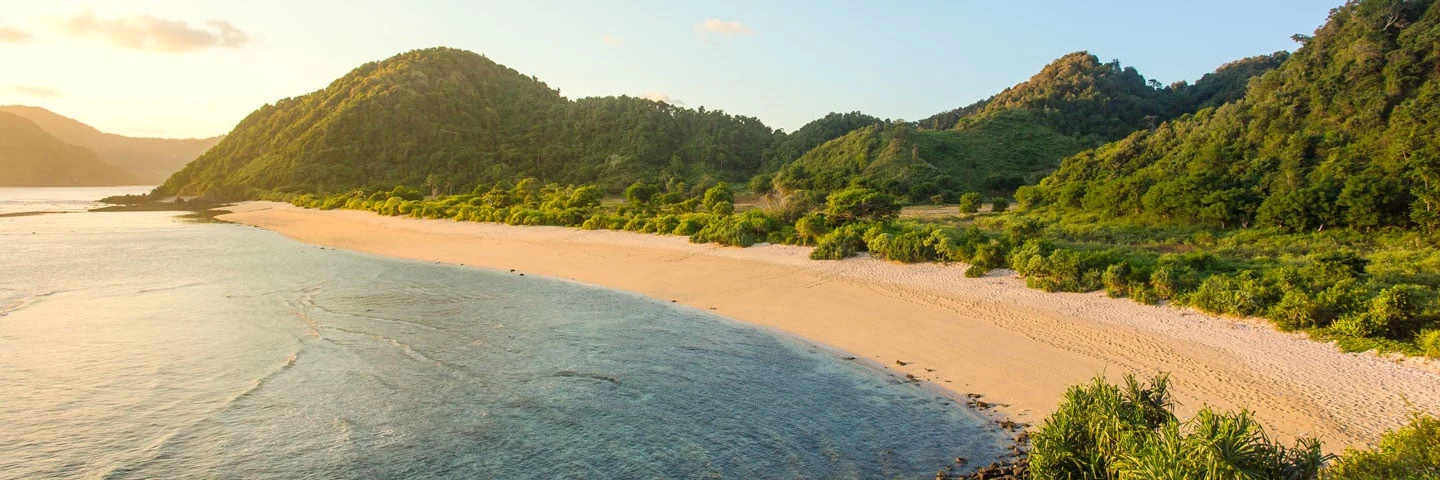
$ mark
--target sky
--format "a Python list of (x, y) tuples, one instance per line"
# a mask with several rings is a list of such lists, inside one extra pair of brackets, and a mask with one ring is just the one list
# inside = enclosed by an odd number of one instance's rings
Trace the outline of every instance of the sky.
[(1204, 2), (1037, 0), (1026, 2), (957, 0), (925, 2), (711, 1), (489, 1), (253, 0), (244, 2), (199, 0), (0, 0), (0, 104), (39, 105), (109, 132), (135, 136), (204, 137), (223, 134), (260, 105), (318, 90), (357, 66), (413, 49), (443, 46), (471, 50), (545, 82), (569, 98), (629, 94), (758, 118), (768, 125), (790, 131), (829, 112), (860, 111), (883, 118), (914, 120), (981, 100), (1030, 77), (1051, 60), (1084, 49), (1106, 61), (1117, 60), (1164, 84), (1197, 79), (1226, 61), (1298, 47), (1289, 37), (1313, 32), (1341, 0), (1215, 0)]

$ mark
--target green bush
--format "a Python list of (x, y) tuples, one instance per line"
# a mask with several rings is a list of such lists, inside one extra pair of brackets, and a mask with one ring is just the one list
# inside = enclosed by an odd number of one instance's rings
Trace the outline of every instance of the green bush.
[(1107, 295), (1112, 298), (1121, 298), (1127, 296), (1129, 292), (1128, 278), (1130, 274), (1130, 269), (1128, 263), (1121, 263), (1108, 266), (1102, 277), (1102, 281)]
[(1426, 330), (1417, 335), (1417, 343), (1423, 355), (1431, 358), (1440, 359), (1440, 329), (1434, 330)]
[(996, 213), (1003, 212), (1007, 211), (1009, 207), (1009, 202), (1003, 198), (996, 198), (992, 200), (992, 206), (991, 211)]
[(1383, 435), (1378, 445), (1368, 450), (1348, 450), (1324, 471), (1323, 479), (1339, 480), (1440, 479), (1440, 420), (1433, 416), (1416, 414), (1408, 425)]
[(963, 214), (972, 214), (978, 212), (981, 202), (980, 194), (974, 192), (970, 192), (961, 195), (959, 198), (959, 212)]
[(890, 220), (899, 214), (900, 207), (893, 196), (871, 189), (863, 187), (850, 187), (833, 193), (828, 196), (826, 202), (826, 217), (840, 225), (860, 220)]
[(860, 229), (865, 225), (851, 224), (833, 230), (820, 238), (815, 249), (811, 252), (810, 257), (817, 260), (840, 260), (853, 256), (865, 247), (865, 243)]
[(1139, 303), (1147, 305), (1154, 305), (1158, 303), (1159, 299), (1153, 289), (1147, 285), (1142, 283), (1135, 286), (1130, 287), (1129, 292), (1130, 298)]
[(1235, 275), (1217, 274), (1207, 277), (1188, 298), (1189, 303), (1207, 312), (1243, 316), (1253, 315), (1265, 311), (1274, 303), (1275, 291), (1263, 282), (1253, 271), (1243, 271)]
[(1031, 475), (1037, 479), (1144, 479), (1170, 478), (1245, 479), (1253, 478), (1314, 479), (1325, 461), (1318, 440), (1300, 439), (1292, 449), (1272, 443), (1262, 428), (1248, 412), (1222, 413), (1205, 408), (1183, 424), (1173, 415), (1167, 376), (1159, 375), (1146, 385), (1127, 375), (1124, 385), (1110, 385), (1100, 377), (1088, 384), (1072, 387), (1067, 391), (1060, 406), (1031, 437), (1033, 447), (1030, 453)]
[(691, 236), (691, 241), (697, 243), (717, 243), (729, 246), (747, 246), (766, 241), (770, 232), (778, 229), (778, 222), (759, 210), (751, 210), (741, 214), (717, 217), (700, 230)]
[(966, 277), (973, 278), (977, 278), (985, 276), (989, 271), (991, 269), (978, 265), (971, 265), (965, 270), (964, 274)]

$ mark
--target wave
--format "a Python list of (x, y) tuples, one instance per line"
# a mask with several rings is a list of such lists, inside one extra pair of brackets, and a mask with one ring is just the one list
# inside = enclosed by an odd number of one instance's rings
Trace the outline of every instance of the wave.
[(104, 479), (117, 479), (130, 477), (140, 472), (165, 455), (165, 451), (171, 446), (176, 438), (186, 431), (208, 421), (212, 420), (259, 390), (270, 380), (294, 367), (300, 355), (300, 350), (289, 354), (281, 364), (267, 373), (252, 381), (248, 387), (226, 399), (214, 410), (186, 424), (173, 428), (154, 438), (137, 452), (141, 457), (122, 465), (111, 465), (104, 471), (91, 476)]

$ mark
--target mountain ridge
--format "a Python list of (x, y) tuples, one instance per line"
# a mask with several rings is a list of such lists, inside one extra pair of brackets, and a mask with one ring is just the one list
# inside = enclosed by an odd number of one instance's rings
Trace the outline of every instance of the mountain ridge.
[(127, 170), (143, 182), (158, 184), (219, 141), (222, 136), (203, 138), (166, 138), (132, 137), (104, 132), (92, 126), (41, 107), (21, 105), (2, 105), (0, 110), (23, 117), (33, 122), (59, 140), (91, 150), (103, 161)]
[(89, 186), (134, 185), (141, 183), (139, 179), (119, 167), (103, 162), (92, 152), (84, 148), (63, 142), (47, 132), (34, 122), (13, 113), (0, 112), (0, 186)]

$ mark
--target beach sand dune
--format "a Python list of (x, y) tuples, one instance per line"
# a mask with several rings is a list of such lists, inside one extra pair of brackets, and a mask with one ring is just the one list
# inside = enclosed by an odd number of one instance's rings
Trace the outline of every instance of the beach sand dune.
[(691, 244), (684, 237), (387, 217), (361, 211), (307, 210), (280, 203), (249, 201), (220, 219), (269, 229), (304, 242), (388, 256), (492, 268), (553, 277), (629, 291), (788, 332), (887, 366), (900, 377), (908, 373), (959, 395), (975, 393), (1016, 422), (1037, 424), (1056, 407), (1065, 389), (1101, 373), (1116, 381), (1124, 374), (1170, 372), (1179, 414), (1184, 418), (1205, 405), (1226, 409), (1250, 408), (1276, 437), (1319, 436), (1328, 451), (1374, 443), (1383, 431), (1404, 424), (1412, 410), (1440, 412), (1440, 371), (1433, 362), (1344, 353), (1332, 346), (1278, 331), (1259, 321), (1219, 318), (1179, 308), (1147, 306), (1098, 294), (1058, 294), (1029, 289), (1010, 272), (997, 271), (984, 278), (964, 278), (962, 265), (904, 265), (867, 258), (814, 262), (803, 247), (765, 245), (743, 248)]

